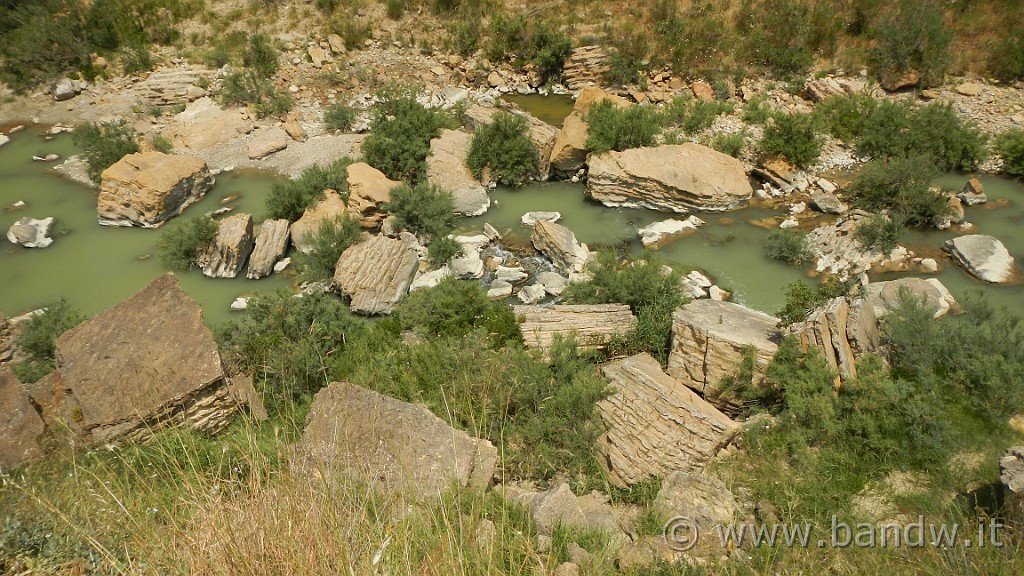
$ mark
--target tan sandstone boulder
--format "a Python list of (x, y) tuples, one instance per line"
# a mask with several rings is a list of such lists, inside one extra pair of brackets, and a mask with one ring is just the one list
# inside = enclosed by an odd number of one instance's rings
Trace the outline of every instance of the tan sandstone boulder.
[(156, 151), (129, 154), (102, 172), (97, 204), (98, 220), (101, 225), (157, 227), (169, 219), (181, 213), (184, 208), (200, 199), (214, 185), (214, 179), (203, 160), (191, 156), (167, 154)]
[(383, 173), (364, 162), (350, 164), (347, 168), (347, 180), (349, 197), (347, 205), (348, 212), (360, 220), (360, 224), (363, 228), (376, 229), (387, 215), (383, 208), (384, 204), (388, 202), (390, 190), (402, 183), (390, 180)]

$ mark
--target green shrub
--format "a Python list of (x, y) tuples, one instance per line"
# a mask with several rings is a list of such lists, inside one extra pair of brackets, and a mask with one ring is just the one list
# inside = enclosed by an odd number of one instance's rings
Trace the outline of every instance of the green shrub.
[(339, 102), (333, 104), (324, 111), (323, 118), (325, 127), (331, 130), (337, 130), (346, 131), (350, 129), (354, 123), (357, 117), (357, 111), (352, 107)]
[(762, 95), (758, 95), (754, 97), (744, 106), (741, 117), (743, 121), (750, 124), (761, 125), (767, 124), (774, 116), (771, 106), (768, 102), (766, 97)]
[(759, 147), (761, 152), (766, 155), (779, 155), (800, 168), (808, 168), (815, 163), (820, 156), (821, 150), (821, 142), (816, 130), (816, 122), (810, 114), (795, 114), (791, 115), (781, 114), (774, 117), (774, 122), (766, 126)]
[(896, 158), (891, 160), (876, 160), (866, 163), (846, 191), (857, 206), (872, 212), (888, 211), (897, 223), (913, 226), (931, 226), (947, 214), (948, 204), (944, 194), (930, 186), (938, 172), (924, 158)]
[(727, 15), (729, 8), (728, 0), (714, 0), (691, 3), (682, 13), (674, 1), (664, 1), (657, 3), (651, 17), (656, 35), (661, 42), (657, 52), (663, 54), (674, 73), (680, 75), (692, 75), (713, 70), (720, 64), (722, 57), (734, 44), (732, 27)]
[(329, 280), (333, 277), (338, 259), (343, 251), (359, 240), (362, 230), (357, 219), (346, 214), (332, 219), (325, 219), (320, 222), (316, 231), (310, 234), (307, 240), (310, 244), (308, 252), (299, 251), (294, 256), (295, 263), (301, 278), (305, 281), (318, 281)]
[(269, 219), (284, 219), (295, 221), (301, 217), (306, 208), (312, 207), (322, 197), (325, 190), (332, 189), (339, 193), (343, 200), (348, 200), (347, 175), (347, 167), (353, 162), (350, 158), (344, 157), (334, 161), (326, 167), (315, 165), (308, 168), (295, 180), (274, 184), (265, 201)]
[(620, 151), (632, 148), (655, 145), (656, 137), (663, 124), (663, 117), (659, 111), (651, 107), (638, 105), (620, 108), (609, 100), (604, 100), (592, 106), (585, 119), (588, 124), (589, 132), (586, 147), (596, 153), (612, 150)]
[(821, 123), (823, 127), (834, 137), (847, 142), (852, 142), (861, 135), (868, 118), (872, 115), (879, 102), (868, 94), (860, 93), (854, 93), (832, 96), (819, 103), (815, 108), (813, 114)]
[(76, 145), (82, 148), (88, 164), (88, 172), (90, 177), (94, 182), (99, 183), (102, 172), (125, 156), (139, 151), (139, 147), (136, 141), (137, 133), (131, 126), (122, 122), (111, 121), (102, 123), (87, 123), (74, 131), (73, 140)]
[(998, 46), (991, 52), (991, 56), (988, 66), (997, 79), (1007, 83), (1024, 79), (1024, 26), (1015, 29), (999, 42)]
[(611, 343), (608, 349), (614, 354), (632, 354), (645, 351), (650, 353), (665, 365), (667, 360), (671, 334), (672, 312), (687, 301), (679, 287), (680, 273), (663, 274), (659, 263), (653, 262), (653, 257), (619, 263), (612, 252), (601, 252), (591, 268), (591, 280), (571, 285), (562, 296), (567, 303), (586, 304), (623, 303), (629, 306), (638, 319), (637, 327), (628, 335)]
[(450, 236), (440, 236), (432, 239), (428, 247), (428, 257), (430, 261), (434, 266), (439, 267), (449, 262), (452, 258), (463, 256), (463, 245)]
[(129, 75), (152, 70), (156, 65), (151, 52), (147, 46), (144, 45), (140, 46), (127, 46), (118, 51), (118, 58), (125, 74)]
[(770, 233), (766, 240), (764, 249), (766, 257), (798, 267), (804, 266), (814, 260), (814, 256), (807, 243), (807, 233), (788, 229), (786, 230), (776, 230)]
[(605, 75), (605, 81), (611, 84), (620, 85), (639, 84), (645, 80), (643, 73), (649, 55), (650, 49), (648, 36), (644, 30), (629, 23), (625, 23), (615, 34), (606, 40), (610, 46), (610, 56), (608, 62), (608, 69)]
[(1003, 133), (998, 136), (995, 143), (995, 148), (1003, 160), (1002, 171), (1013, 176), (1020, 177), (1024, 177), (1024, 130), (1020, 129), (1014, 129)]
[(887, 254), (897, 247), (898, 243), (904, 232), (904, 227), (898, 215), (892, 218), (881, 215), (874, 215), (868, 220), (858, 225), (855, 231), (855, 236), (860, 243), (867, 248), (874, 249)]
[(378, 96), (383, 99), (375, 106), (370, 135), (363, 141), (362, 152), (366, 161), (393, 180), (418, 182), (425, 178), (426, 170), (425, 160), (430, 151), (430, 140), (439, 136), (441, 128), (455, 128), (454, 119), (442, 111), (426, 109), (416, 101), (414, 94), (406, 91), (388, 89), (381, 92)]
[(386, 15), (393, 20), (400, 20), (404, 14), (405, 6), (404, 0), (385, 0)]
[(802, 281), (797, 281), (787, 287), (784, 308), (775, 314), (780, 320), (780, 326), (785, 327), (797, 322), (805, 320), (808, 314), (831, 298), (845, 294), (848, 290), (848, 286), (830, 277), (827, 278), (814, 287)]
[(451, 23), (448, 28), (453, 50), (461, 56), (470, 56), (480, 48), (481, 28), (479, 19), (474, 17), (460, 19)]
[(716, 135), (712, 140), (710, 144), (713, 149), (736, 158), (740, 157), (744, 148), (747, 134), (744, 131), (739, 133), (721, 133)]
[(61, 299), (44, 307), (44, 312), (34, 315), (21, 327), (15, 342), (26, 358), (13, 367), (20, 380), (25, 383), (35, 382), (53, 370), (56, 350), (56, 340), (61, 334), (82, 322), (86, 318), (71, 308), (65, 300)]
[(258, 33), (250, 36), (242, 55), (243, 65), (250, 68), (259, 74), (262, 78), (268, 78), (276, 73), (278, 69), (278, 53), (270, 36), (264, 33)]
[(477, 129), (473, 137), (467, 161), (468, 165), (477, 179), (482, 179), (484, 168), (489, 169), (491, 177), (499, 182), (518, 187), (537, 172), (539, 165), (539, 152), (528, 135), (529, 125), (524, 116), (503, 112), (498, 112), (491, 123)]
[(963, 121), (949, 104), (929, 104), (915, 108), (910, 104), (899, 102), (882, 102), (877, 104), (866, 118), (856, 143), (858, 153), (875, 158), (890, 158), (902, 156), (921, 156), (941, 170), (948, 171), (954, 170), (965, 171), (973, 170), (987, 155), (986, 144), (987, 138), (972, 121)]
[(878, 11), (871, 33), (875, 40), (875, 45), (870, 54), (870, 61), (873, 69), (884, 85), (912, 72), (918, 75), (921, 87), (926, 88), (941, 84), (951, 60), (949, 50), (954, 33), (946, 26), (942, 3), (937, 0), (900, 0), (892, 9)]
[(244, 106), (250, 105), (257, 116), (261, 118), (269, 116), (282, 116), (292, 109), (292, 98), (286, 93), (278, 92), (270, 81), (259, 76), (256, 72), (249, 70), (244, 70), (231, 73), (224, 78), (220, 95), (223, 105)]
[(665, 120), (668, 124), (679, 127), (687, 134), (693, 134), (710, 127), (718, 116), (731, 113), (734, 109), (732, 105), (726, 102), (714, 101), (708, 102), (684, 96), (674, 98), (664, 109)]
[(396, 229), (407, 229), (417, 235), (422, 235), (434, 239), (444, 236), (451, 230), (454, 224), (454, 207), (451, 192), (423, 182), (414, 186), (403, 184), (392, 189), (389, 194), (389, 202), (385, 204), (385, 209), (394, 215), (394, 225)]
[(519, 329), (510, 307), (502, 303), (490, 301), (479, 283), (449, 276), (433, 287), (416, 290), (410, 293), (394, 311), (393, 315), (404, 329), (411, 330), (428, 337), (463, 337), (478, 329), (483, 329), (495, 348), (521, 341)]
[(24, 91), (41, 82), (53, 80), (69, 70), (81, 67), (88, 62), (90, 47), (81, 37), (79, 9), (76, 3), (68, 1), (47, 3), (23, 3), (13, 9), (10, 18), (12, 27), (4, 31), (0, 43), (0, 68), (3, 80), (19, 91)]
[(169, 223), (161, 233), (157, 245), (160, 252), (160, 256), (165, 265), (172, 269), (186, 271), (199, 266), (201, 257), (210, 246), (217, 234), (218, 224), (211, 218), (206, 216), (190, 218), (179, 218)]
[(737, 29), (743, 41), (742, 52), (750, 62), (761, 66), (782, 78), (788, 78), (800, 75), (807, 71), (814, 62), (815, 51), (810, 34), (813, 29), (810, 22), (811, 10), (808, 4), (797, 0), (755, 0), (745, 2), (738, 17)]
[(174, 147), (170, 139), (161, 134), (154, 134), (151, 138), (151, 144), (154, 150), (167, 154), (173, 153)]
[(337, 34), (342, 38), (347, 50), (359, 50), (363, 45), (364, 41), (371, 37), (372, 25), (367, 21), (343, 10), (338, 10), (328, 22), (328, 27), (329, 31)]
[(513, 65), (520, 67), (532, 65), (540, 75), (543, 82), (557, 81), (560, 77), (565, 60), (572, 50), (572, 41), (567, 35), (560, 31), (557, 25), (542, 19), (527, 18), (524, 14), (509, 16), (500, 13), (490, 20), (490, 42), (487, 48), (487, 56), (493, 62), (512, 60)]

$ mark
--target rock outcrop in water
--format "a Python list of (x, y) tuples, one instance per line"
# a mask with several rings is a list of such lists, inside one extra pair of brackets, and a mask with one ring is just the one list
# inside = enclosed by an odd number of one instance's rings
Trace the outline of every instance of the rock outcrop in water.
[(373, 236), (349, 247), (341, 255), (336, 265), (333, 282), (342, 294), (350, 298), (350, 307), (353, 312), (370, 315), (389, 314), (394, 306), (401, 301), (408, 292), (419, 263), (416, 250), (417, 242), (411, 234), (403, 233), (401, 240), (380, 236)]
[(211, 245), (207, 251), (201, 258), (201, 268), (204, 275), (213, 278), (233, 278), (237, 276), (244, 266), (255, 244), (251, 214), (239, 213), (222, 219), (218, 223), (218, 231)]
[(867, 302), (872, 305), (875, 316), (881, 317), (898, 306), (903, 295), (920, 300), (925, 306), (934, 310), (934, 319), (945, 315), (956, 303), (954, 297), (944, 285), (936, 278), (925, 279), (908, 277), (890, 281), (870, 283), (865, 288)]
[(985, 235), (966, 235), (949, 240), (942, 247), (949, 252), (956, 263), (965, 268), (969, 273), (986, 282), (993, 283), (1005, 283), (1012, 279), (1015, 267), (1013, 258), (1002, 243), (994, 237)]
[(490, 200), (484, 187), (473, 175), (466, 163), (472, 140), (472, 135), (462, 131), (442, 130), (440, 136), (430, 141), (430, 154), (427, 158), (427, 178), (430, 184), (452, 192), (456, 214), (467, 216), (476, 216), (484, 213), (490, 207)]
[(286, 254), (289, 238), (289, 221), (285, 219), (265, 220), (255, 231), (255, 244), (249, 259), (247, 278), (256, 279), (270, 275), (275, 265)]
[(550, 155), (550, 167), (552, 172), (563, 177), (572, 177), (586, 163), (588, 151), (586, 144), (589, 135), (589, 127), (584, 118), (593, 105), (605, 100), (610, 100), (616, 107), (623, 108), (628, 107), (632, 104), (620, 97), (611, 95), (599, 88), (591, 86), (583, 89), (575, 101), (573, 111), (564, 119), (563, 124), (552, 144)]
[(40, 444), (40, 439), (45, 430), (43, 421), (32, 402), (28, 393), (9, 366), (0, 365), (0, 473), (4, 473), (28, 461), (43, 456), (43, 450)]
[(158, 278), (130, 298), (100, 313), (60, 336), (57, 341), (55, 377), (59, 412), (89, 443), (107, 443), (126, 438), (137, 439), (166, 424), (183, 423), (203, 431), (214, 432), (223, 428), (238, 411), (250, 409), (255, 413), (263, 411), (251, 383), (247, 378), (229, 378), (224, 369), (213, 335), (203, 322), (200, 307), (183, 290), (173, 273)]
[(704, 299), (693, 301), (675, 310), (673, 314), (672, 340), (668, 366), (669, 375), (687, 385), (721, 410), (727, 410), (737, 407), (739, 399), (722, 388), (723, 379), (737, 373), (748, 348), (754, 352), (754, 367), (753, 384), (757, 385), (763, 380), (764, 372), (777, 349), (778, 319), (735, 303)]
[(407, 403), (349, 383), (331, 383), (317, 394), (311, 407), (302, 438), (295, 447), (293, 460), (297, 468), (328, 477), (354, 476), (366, 479), (373, 488), (408, 494), (425, 499), (435, 499), (449, 488), (453, 481), (460, 487), (484, 488), (490, 484), (498, 458), (497, 449), (488, 441), (475, 438), (450, 426), (421, 405)]
[(741, 162), (735, 158), (700, 145), (688, 143), (684, 144), (630, 149), (620, 152), (613, 151), (589, 155), (588, 160), (589, 168), (586, 192), (590, 197), (609, 206), (632, 206), (664, 211), (685, 212), (690, 210), (721, 211), (733, 209), (746, 204), (753, 192)]
[(624, 487), (652, 478), (663, 478), (676, 470), (699, 472), (705, 465), (732, 437), (738, 429), (738, 425), (687, 387), (665, 374), (657, 360), (648, 354), (644, 353), (601, 365), (601, 372), (610, 382), (615, 392), (598, 403), (599, 413), (606, 426), (606, 431), (597, 442), (612, 483)]
[(602, 349), (612, 337), (626, 334), (635, 327), (637, 321), (627, 305), (621, 304), (595, 305), (513, 306), (513, 312), (519, 321), (524, 342), (528, 348), (540, 349), (547, 354), (556, 338), (568, 338), (572, 335), (581, 349)]
[(559, 268), (567, 273), (582, 272), (592, 255), (586, 245), (578, 242), (574, 234), (566, 227), (549, 220), (538, 220), (533, 224), (531, 239), (533, 245), (537, 250), (545, 255)]
[(98, 218), (100, 225), (157, 227), (178, 214), (187, 206), (199, 200), (214, 185), (214, 179), (203, 160), (191, 156), (167, 154), (155, 151), (127, 155), (102, 173), (97, 205)]
[(48, 217), (41, 220), (26, 217), (18, 220), (7, 230), (7, 238), (11, 243), (20, 245), (27, 248), (45, 248), (52, 244), (53, 240), (49, 235), (52, 226), (54, 222), (54, 217)]

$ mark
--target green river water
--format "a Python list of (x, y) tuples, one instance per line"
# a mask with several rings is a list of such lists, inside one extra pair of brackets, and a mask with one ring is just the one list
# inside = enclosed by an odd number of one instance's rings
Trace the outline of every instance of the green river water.
[[(157, 230), (98, 226), (96, 219), (94, 191), (52, 172), (52, 163), (34, 162), (30, 157), (53, 152), (65, 157), (77, 151), (67, 134), (46, 140), (37, 129), (13, 134), (11, 142), (0, 148), (0, 208), (23, 199), (29, 206), (15, 211), (0, 209), (0, 234), (20, 217), (56, 217), (53, 245), (45, 249), (26, 249), (4, 242), (0, 251), (0, 311), (9, 316), (24, 313), (61, 297), (86, 314), (94, 314), (126, 298), (166, 270), (156, 253)], [(809, 275), (805, 272), (763, 257), (763, 245), (770, 231), (752, 223), (780, 212), (755, 205), (735, 212), (698, 215), (707, 223), (696, 232), (665, 245), (657, 252), (663, 262), (685, 272), (695, 268), (704, 271), (721, 287), (733, 292), (733, 300), (773, 314), (783, 306), (786, 286)], [(528, 244), (530, 230), (519, 221), (527, 211), (559, 211), (563, 216), (561, 222), (592, 248), (640, 250), (636, 229), (673, 215), (648, 210), (608, 208), (585, 198), (582, 184), (551, 182), (491, 191), (492, 207), (485, 215), (458, 221), (458, 232), (478, 234), (486, 221), (500, 230), (512, 244)], [(967, 209), (967, 219), (976, 225), (976, 232), (997, 236), (1024, 267), (1024, 184), (995, 176), (980, 176), (990, 200), (988, 204)], [(288, 273), (261, 279), (208, 279), (196, 270), (179, 274), (185, 290), (202, 304), (207, 322), (214, 325), (233, 317), (228, 305), (238, 296), (290, 286), (292, 279)], [(1024, 285), (992, 286), (976, 280), (954, 264), (940, 250), (941, 243), (956, 233), (930, 231), (909, 233), (903, 242), (920, 255), (934, 255), (944, 267), (938, 277), (959, 299), (972, 289), (981, 289), (992, 302), (1018, 310), (1024, 305)], [(265, 195), (280, 177), (268, 172), (242, 171), (219, 174), (215, 188), (200, 202), (188, 208), (185, 215), (198, 215), (220, 207), (227, 196), (240, 195), (227, 204), (262, 219)], [(548, 97), (509, 97), (546, 121), (558, 124), (571, 108), (571, 100)], [(967, 176), (950, 176), (939, 182), (948, 188), (960, 189)], [(876, 280), (898, 277), (890, 274), (877, 276)]]
[[(45, 249), (28, 249), (9, 243), (4, 237), (0, 246), (0, 310), (9, 317), (37, 308), (62, 297), (76, 310), (92, 315), (125, 299), (168, 270), (159, 259), (156, 246), (160, 230), (99, 226), (96, 214), (96, 192), (88, 187), (72, 182), (53, 172), (51, 163), (31, 161), (31, 156), (55, 153), (64, 158), (76, 152), (69, 135), (60, 135), (47, 141), (38, 130), (25, 130), (11, 136), (11, 142), (0, 148), (0, 228), (2, 235), (18, 219), (26, 216), (39, 219), (52, 216), (56, 219), (51, 233), (54, 243)], [(212, 326), (231, 318), (230, 303), (237, 297), (258, 290), (270, 290), (291, 285), (289, 277), (277, 275), (258, 280), (237, 279), (209, 279), (195, 270), (178, 274), (185, 290), (203, 306), (205, 320)], [(264, 197), (278, 177), (268, 173), (240, 171), (220, 174), (215, 187), (199, 202), (187, 208), (183, 215), (198, 215), (221, 207), (220, 200), (238, 193), (238, 199), (227, 204), (262, 219)], [(18, 201), (23, 201), (28, 205), (13, 212), (5, 208)]]

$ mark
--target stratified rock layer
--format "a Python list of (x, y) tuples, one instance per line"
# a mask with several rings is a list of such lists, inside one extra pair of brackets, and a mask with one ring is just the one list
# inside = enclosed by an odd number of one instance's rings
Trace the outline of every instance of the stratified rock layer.
[(513, 306), (513, 311), (520, 323), (520, 328), (526, 347), (539, 349), (547, 353), (556, 337), (567, 338), (574, 336), (580, 348), (603, 348), (613, 336), (626, 334), (635, 327), (637, 321), (626, 304), (604, 304), (598, 305)]
[(286, 253), (289, 239), (289, 221), (284, 219), (266, 220), (256, 229), (255, 245), (249, 259), (247, 278), (256, 279), (270, 275), (275, 265)]
[(217, 278), (233, 278), (237, 276), (244, 266), (254, 248), (255, 242), (251, 214), (239, 213), (224, 218), (218, 222), (218, 231), (211, 245), (202, 259), (202, 273), (208, 277)]
[(418, 265), (418, 259), (413, 239), (398, 240), (382, 236), (373, 236), (352, 246), (342, 253), (335, 268), (334, 283), (343, 294), (351, 299), (350, 306), (353, 312), (370, 315), (390, 313), (392, 309), (407, 294)]
[(167, 220), (179, 214), (184, 208), (200, 199), (215, 183), (203, 160), (188, 155), (171, 155), (154, 151), (128, 155), (102, 172), (100, 189), (97, 201), (98, 220), (101, 225), (157, 227)]

